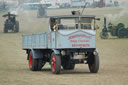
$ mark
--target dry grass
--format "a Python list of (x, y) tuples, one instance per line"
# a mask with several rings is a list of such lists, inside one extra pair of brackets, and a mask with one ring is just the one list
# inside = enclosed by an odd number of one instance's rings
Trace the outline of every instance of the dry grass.
[[(0, 17), (0, 85), (127, 85), (128, 77), (128, 67), (127, 69), (128, 64), (127, 59), (128, 61), (128, 39), (114, 39), (102, 40), (99, 38), (99, 34), (98, 34), (100, 30), (98, 30), (97, 35), (97, 47), (99, 51), (100, 57), (100, 68), (99, 73), (95, 74), (90, 74), (87, 65), (76, 65), (76, 66), (75, 70), (71, 71), (64, 71), (63, 69), (60, 75), (54, 75), (50, 72), (50, 68), (49, 64), (45, 65), (45, 66), (42, 70), (42, 71), (37, 72), (33, 72), (29, 71), (27, 63), (25, 51), (23, 51), (21, 45), (22, 45), (21, 36), (22, 34), (40, 32), (46, 31), (45, 26), (45, 20), (41, 18), (42, 19), (37, 19), (36, 17), (36, 13), (32, 11), (29, 17), (29, 18), (25, 16), (26, 12), (20, 14), (18, 18), (20, 22), (20, 33), (10, 33), (6, 34), (2, 33), (3, 27), (3, 23), (4, 19)], [(121, 10), (121, 8), (109, 8), (101, 9), (95, 8), (97, 9), (88, 9), (83, 13), (91, 14), (95, 14), (103, 19), (103, 15), (110, 12), (113, 13), (119, 13)], [(62, 10), (48, 10), (48, 14), (51, 15), (51, 14), (55, 15), (64, 14), (71, 14), (69, 13), (72, 9), (64, 9)], [(102, 26), (103, 20), (101, 20), (98, 24)], [(126, 21), (128, 19), (124, 17), (122, 21)], [(31, 18), (31, 20), (27, 19)]]

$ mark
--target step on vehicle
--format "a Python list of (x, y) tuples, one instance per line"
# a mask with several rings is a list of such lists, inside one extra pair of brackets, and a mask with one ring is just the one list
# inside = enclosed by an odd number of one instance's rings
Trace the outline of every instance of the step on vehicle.
[(89, 15), (66, 15), (62, 16), (52, 16), (48, 17), (49, 21), (48, 27), (48, 31), (43, 33), (35, 34), (23, 35), (22, 38), (22, 46), (23, 50), (26, 50), (28, 62), (29, 62), (29, 69), (33, 71), (38, 71), (42, 69), (42, 68), (46, 63), (47, 61), (50, 64), (52, 73), (57, 74), (58, 74), (61, 72), (61, 68), (62, 66), (64, 70), (72, 70), (74, 69), (76, 64), (88, 64), (89, 69), (91, 73), (97, 73), (99, 69), (99, 56), (96, 47), (96, 31), (95, 24), (96, 20), (99, 20), (99, 18), (95, 18), (95, 16)]
[(16, 19), (16, 15), (15, 14), (11, 14), (9, 11), (8, 14), (3, 15), (3, 17), (8, 17), (5, 22), (4, 25), (4, 31), (2, 32), (7, 33), (8, 33), (9, 29), (10, 30), (13, 32), (19, 32), (19, 23)]

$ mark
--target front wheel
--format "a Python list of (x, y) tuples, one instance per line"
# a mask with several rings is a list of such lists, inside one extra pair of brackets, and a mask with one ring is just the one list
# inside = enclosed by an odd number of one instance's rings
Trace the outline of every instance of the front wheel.
[(97, 55), (91, 54), (88, 59), (88, 66), (91, 73), (97, 73), (99, 69), (99, 57), (97, 53)]
[(51, 58), (51, 69), (54, 74), (59, 74), (61, 69), (61, 56), (54, 53), (52, 53)]

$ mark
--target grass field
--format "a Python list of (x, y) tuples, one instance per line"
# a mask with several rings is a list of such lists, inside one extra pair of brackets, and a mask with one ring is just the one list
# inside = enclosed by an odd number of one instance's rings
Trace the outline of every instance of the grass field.
[[(3, 24), (5, 19), (1, 17), (3, 13), (0, 13), (0, 85), (127, 85), (128, 77), (128, 39), (124, 39), (112, 38), (105, 40), (101, 40), (99, 37), (99, 33), (102, 29), (97, 30), (97, 47), (99, 52), (100, 58), (100, 68), (99, 73), (95, 74), (89, 73), (88, 67), (87, 65), (79, 64), (81, 65), (76, 65), (75, 69), (71, 71), (66, 71), (62, 70), (60, 75), (55, 75), (51, 73), (49, 64), (46, 64), (42, 70), (38, 72), (31, 72), (28, 68), (28, 63), (26, 57), (27, 56), (24, 50), (22, 50), (22, 34), (36, 33), (46, 31), (46, 22), (47, 24), (46, 19), (42, 18), (38, 19), (35, 11), (27, 12), (23, 11), (25, 12), (19, 12), (18, 21), (19, 19), (20, 25), (20, 33), (10, 33), (4, 34), (3, 31)], [(100, 26), (101, 29), (103, 26), (103, 17), (106, 15), (112, 14), (114, 16), (121, 15), (121, 12), (125, 9), (119, 8), (106, 8), (100, 9), (102, 8), (90, 9), (91, 8), (84, 10), (84, 14), (88, 14), (95, 15), (101, 18), (101, 21), (96, 23)], [(70, 11), (74, 10), (76, 9), (63, 9), (59, 10), (47, 10), (48, 15), (62, 15), (67, 14), (67, 15), (71, 13)], [(111, 18), (113, 20), (109, 20), (115, 24), (119, 22), (123, 22), (128, 28), (128, 22), (127, 24), (128, 16), (127, 12), (124, 12), (124, 15), (119, 18), (116, 19), (118, 20), (115, 20)]]

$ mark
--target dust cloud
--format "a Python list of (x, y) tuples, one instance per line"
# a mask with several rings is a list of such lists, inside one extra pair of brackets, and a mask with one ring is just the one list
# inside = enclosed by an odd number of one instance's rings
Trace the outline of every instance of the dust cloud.
[(128, 15), (128, 1), (124, 1), (126, 2), (120, 2), (120, 6), (117, 8), (121, 8), (121, 11), (117, 13), (113, 14), (110, 12), (109, 14), (105, 14), (104, 17), (106, 17), (111, 21), (117, 21), (124, 17), (124, 16)]

